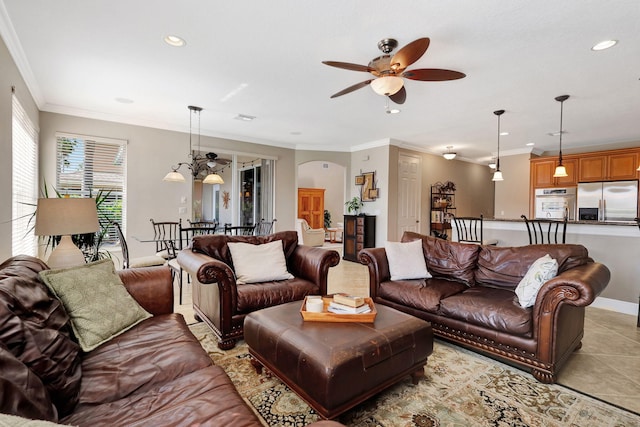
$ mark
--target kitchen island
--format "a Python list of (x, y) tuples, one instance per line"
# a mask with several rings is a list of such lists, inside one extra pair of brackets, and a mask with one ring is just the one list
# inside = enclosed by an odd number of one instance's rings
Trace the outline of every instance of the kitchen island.
[[(609, 285), (596, 300), (592, 306), (603, 308), (634, 315), (638, 314), (638, 302), (640, 294), (640, 230), (635, 222), (623, 222), (568, 221), (565, 243), (581, 244), (587, 248), (591, 257), (595, 260), (604, 264), (611, 270), (611, 279)], [(522, 219), (500, 219), (484, 219), (484, 240), (496, 239), (499, 246), (521, 246), (530, 244), (525, 223)], [(454, 228), (452, 239), (457, 241)]]

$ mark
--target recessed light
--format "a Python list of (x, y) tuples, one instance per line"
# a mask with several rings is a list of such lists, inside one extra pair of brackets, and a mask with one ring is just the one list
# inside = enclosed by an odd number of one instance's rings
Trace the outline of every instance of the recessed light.
[(239, 114), (234, 118), (237, 120), (247, 121), (251, 121), (255, 119), (257, 117), (243, 114)]
[(526, 143), (526, 146), (533, 146), (536, 144), (531, 142), (530, 143)]
[(501, 136), (505, 136), (509, 135), (509, 132), (501, 132), (500, 134)]
[(130, 104), (134, 102), (133, 100), (126, 98), (122, 97), (118, 97), (114, 100), (120, 103), (126, 104)]
[(386, 109), (386, 113), (389, 114), (397, 114), (401, 112), (401, 110), (399, 109), (392, 108), (394, 109)]
[(618, 43), (618, 41), (616, 40), (605, 40), (598, 43), (591, 48), (591, 50), (595, 51), (599, 51), (607, 49), (612, 47)]
[(168, 35), (164, 37), (164, 39), (165, 43), (169, 44), (171, 46), (178, 47), (182, 47), (186, 45), (186, 41), (180, 37), (175, 35)]

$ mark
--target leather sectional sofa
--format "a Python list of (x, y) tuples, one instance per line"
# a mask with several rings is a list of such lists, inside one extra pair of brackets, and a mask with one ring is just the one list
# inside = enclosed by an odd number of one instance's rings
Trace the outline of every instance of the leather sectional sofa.
[[(153, 316), (89, 352), (82, 352), (69, 325), (69, 319), (61, 302), (55, 298), (37, 274), (48, 267), (36, 258), (19, 255), (0, 264), (0, 423), (15, 423), (16, 419), (4, 414), (79, 426), (129, 426), (133, 425), (160, 426), (262, 426), (260, 422), (240, 396), (222, 368), (215, 366), (187, 326), (182, 315), (173, 313), (173, 291), (170, 271), (166, 266), (123, 270), (118, 273), (130, 294)], [(340, 424), (322, 422), (316, 425), (336, 426)]]
[[(327, 293), (327, 277), (329, 268), (338, 264), (340, 260), (339, 252), (297, 244), (299, 235), (294, 231), (284, 231), (265, 236), (240, 236), (218, 235), (195, 236), (192, 240), (191, 248), (180, 252), (177, 259), (182, 268), (187, 271), (192, 279), (192, 292), (193, 306), (196, 317), (206, 323), (218, 337), (218, 346), (222, 349), (233, 348), (237, 340), (243, 338), (243, 323), (246, 315), (260, 309), (303, 299), (308, 294), (323, 295)], [(269, 243), (282, 240), (287, 270), (295, 277), (291, 279), (238, 285), (229, 246), (229, 242), (257, 244)]]
[[(402, 238), (403, 243), (421, 239), (426, 265), (433, 278), (391, 281), (385, 248), (373, 248), (360, 250), (359, 261), (368, 266), (370, 277), (370, 295), (376, 303), (383, 304), (431, 322), (434, 335), (495, 357), (505, 359), (530, 369), (534, 377), (545, 383), (554, 383), (557, 379), (557, 373), (573, 351), (580, 348), (583, 335), (585, 307), (592, 303), (609, 282), (610, 273), (606, 266), (593, 261), (588, 255), (587, 249), (580, 245), (532, 245), (520, 247), (502, 247), (457, 243), (406, 231)], [(523, 308), (519, 303), (514, 290), (533, 262), (547, 254), (558, 261), (558, 275), (544, 284), (538, 293), (533, 307)]]

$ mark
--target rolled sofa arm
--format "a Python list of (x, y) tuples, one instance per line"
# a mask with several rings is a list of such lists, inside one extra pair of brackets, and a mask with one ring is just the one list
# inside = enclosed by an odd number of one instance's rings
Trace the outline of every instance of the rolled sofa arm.
[(538, 293), (534, 307), (534, 312), (538, 315), (553, 312), (560, 303), (564, 303), (576, 306), (586, 306), (592, 303), (599, 294), (605, 289), (609, 282), (610, 278), (610, 270), (603, 264), (595, 262), (590, 262), (583, 265), (566, 270), (554, 278), (545, 283)]
[(287, 264), (291, 274), (297, 277), (303, 278), (312, 282), (318, 286), (321, 294), (326, 296), (327, 292), (327, 278), (329, 268), (338, 265), (340, 261), (340, 256), (337, 251), (302, 245), (297, 245)]
[(154, 315), (164, 314), (168, 314), (173, 312), (174, 301), (173, 296), (173, 283), (170, 268), (165, 266), (133, 268), (117, 271), (120, 277), (128, 291), (134, 298), (145, 310)]
[(386, 281), (390, 280), (390, 275), (388, 262), (385, 248), (366, 248), (359, 251), (358, 258), (360, 262), (368, 267), (370, 279), (370, 298), (375, 299), (377, 295), (377, 289), (380, 283)]

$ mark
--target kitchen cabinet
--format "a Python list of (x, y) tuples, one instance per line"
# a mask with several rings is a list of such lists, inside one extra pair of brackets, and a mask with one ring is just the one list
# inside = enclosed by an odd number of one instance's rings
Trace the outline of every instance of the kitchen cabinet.
[(344, 215), (343, 247), (343, 259), (351, 261), (358, 262), (357, 256), (359, 251), (364, 248), (370, 248), (375, 247), (375, 225), (376, 217), (369, 215)]
[(578, 159), (571, 157), (563, 157), (563, 164), (567, 171), (568, 177), (553, 178), (553, 175), (558, 164), (558, 158), (546, 158), (532, 159), (530, 163), (531, 171), (531, 185), (533, 189), (538, 188), (563, 187), (569, 187), (576, 186), (578, 182), (577, 169), (578, 171)]
[(600, 153), (598, 154), (581, 156), (579, 160), (579, 182), (612, 181), (633, 179), (637, 178), (637, 170), (639, 157), (636, 150), (604, 154)]
[(298, 188), (298, 218), (305, 219), (311, 228), (314, 229), (324, 228), (324, 197), (325, 189), (317, 188)]

